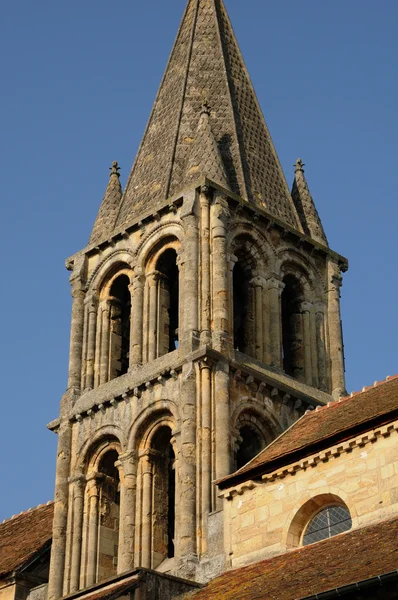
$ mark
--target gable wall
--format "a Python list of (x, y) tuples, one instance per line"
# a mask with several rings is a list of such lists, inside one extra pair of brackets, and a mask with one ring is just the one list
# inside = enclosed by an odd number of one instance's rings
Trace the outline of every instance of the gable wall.
[[(335, 446), (319, 455), (315, 455), (285, 468), (283, 472), (277, 472), (264, 476), (269, 479), (261, 482), (248, 482), (224, 493), (225, 537), (226, 555), (230, 557), (229, 566), (238, 567), (285, 552), (300, 545), (300, 535), (313, 514), (322, 506), (335, 502), (338, 497), (344, 502), (350, 511), (354, 529), (398, 514), (398, 453), (397, 436), (398, 422)], [(303, 509), (304, 505), (313, 498), (317, 499)]]

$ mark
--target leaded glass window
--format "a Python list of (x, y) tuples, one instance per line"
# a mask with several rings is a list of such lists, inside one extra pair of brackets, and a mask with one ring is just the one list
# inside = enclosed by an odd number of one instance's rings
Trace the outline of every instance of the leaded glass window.
[(344, 532), (350, 530), (352, 526), (352, 520), (349, 512), (347, 508), (342, 506), (329, 506), (317, 513), (310, 522), (305, 531), (303, 539), (303, 545), (306, 545), (323, 540)]

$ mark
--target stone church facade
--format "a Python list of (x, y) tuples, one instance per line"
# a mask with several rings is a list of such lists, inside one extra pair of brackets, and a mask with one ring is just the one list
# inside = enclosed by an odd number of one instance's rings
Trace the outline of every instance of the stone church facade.
[[(284, 555), (302, 546), (304, 531), (314, 515), (328, 509), (327, 519), (341, 519), (334, 534), (374, 524), (396, 514), (396, 495), (389, 477), (396, 477), (395, 424), (384, 417), (398, 407), (395, 385), (390, 403), (377, 397), (379, 412), (366, 409), (346, 397), (339, 289), (348, 261), (330, 248), (305, 178), (303, 161), (296, 161), (293, 185), (289, 190), (222, 0), (189, 0), (139, 151), (124, 191), (121, 186), (118, 163), (112, 163), (108, 185), (87, 247), (67, 260), (73, 297), (68, 388), (61, 401), (60, 417), (48, 426), (58, 435), (58, 447), (50, 564), (48, 576), (48, 599), (91, 597), (178, 598), (230, 570)], [(268, 596), (212, 592), (217, 580), (198, 592), (198, 598), (264, 598)], [(363, 405), (375, 407), (372, 398)], [(364, 419), (352, 422), (358, 412)]]

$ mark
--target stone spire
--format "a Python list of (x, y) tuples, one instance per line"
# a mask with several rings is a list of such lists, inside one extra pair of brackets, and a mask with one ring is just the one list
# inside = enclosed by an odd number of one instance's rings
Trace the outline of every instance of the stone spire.
[(292, 190), (292, 196), (305, 234), (309, 236), (318, 242), (324, 245), (328, 245), (327, 238), (308, 186), (304, 172), (304, 164), (300, 157), (295, 164), (295, 177)]
[(221, 185), (226, 188), (230, 187), (221, 155), (211, 127), (210, 119), (211, 115), (211, 110), (206, 100), (202, 106), (197, 130), (193, 141), (186, 172), (186, 178), (188, 182), (193, 182), (201, 177), (205, 177)]
[(104, 237), (104, 233), (111, 233), (114, 225), (116, 216), (118, 212), (123, 192), (120, 182), (120, 169), (117, 162), (114, 161), (110, 170), (110, 179), (98, 213), (94, 225), (89, 242), (89, 244), (95, 243)]
[[(207, 98), (212, 110), (211, 119), (212, 134), (219, 150), (231, 191), (266, 210), (287, 224), (301, 231), (302, 227), (279, 161), (222, 0), (188, 0), (188, 4), (135, 161), (126, 188), (114, 226), (118, 228), (147, 213), (184, 189), (189, 183), (188, 164), (191, 160), (192, 142), (197, 134), (202, 98)], [(200, 164), (202, 170), (209, 165), (201, 159)]]

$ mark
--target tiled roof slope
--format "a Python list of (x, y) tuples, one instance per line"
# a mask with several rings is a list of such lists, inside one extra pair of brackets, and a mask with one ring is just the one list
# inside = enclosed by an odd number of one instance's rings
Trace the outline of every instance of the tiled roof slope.
[(118, 216), (114, 225), (118, 228), (154, 208), (160, 203), (183, 190), (189, 182), (186, 178), (190, 149), (197, 133), (201, 105), (205, 99), (211, 108), (211, 127), (222, 157), (231, 190), (251, 202), (258, 204), (291, 226), (303, 231), (278, 158), (265, 122), (222, 0), (189, 0), (151, 115), (125, 190)]
[(288, 464), (292, 459), (296, 460), (297, 455), (301, 456), (310, 454), (315, 445), (322, 443), (330, 444), (335, 443), (337, 439), (344, 439), (356, 428), (365, 427), (367, 423), (385, 417), (394, 411), (398, 414), (398, 375), (397, 375), (350, 396), (331, 403), (306, 414), (244, 467), (239, 471), (222, 480), (221, 487), (225, 488), (234, 481), (247, 479), (254, 470), (266, 472), (276, 464)]
[(307, 597), (388, 573), (398, 570), (398, 517), (380, 523), (335, 536), (331, 538), (237, 570), (227, 572), (214, 580), (202, 590), (187, 597), (197, 600), (299, 600)]
[(53, 509), (53, 503), (44, 504), (7, 520), (0, 524), (0, 576), (4, 575), (13, 571), (24, 564), (38, 552), (52, 537)]

